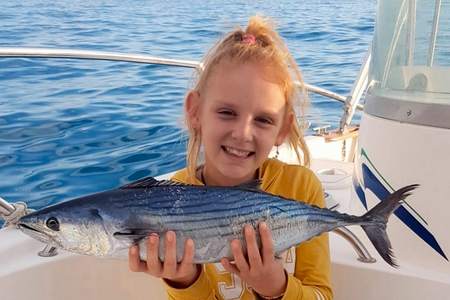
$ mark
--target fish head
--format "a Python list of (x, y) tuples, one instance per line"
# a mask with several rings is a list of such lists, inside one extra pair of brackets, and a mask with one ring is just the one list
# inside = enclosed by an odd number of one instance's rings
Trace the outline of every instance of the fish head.
[(28, 214), (18, 221), (18, 226), (21, 231), (33, 238), (43, 243), (54, 246), (61, 249), (80, 254), (100, 256), (105, 256), (111, 251), (112, 245), (108, 233), (105, 229), (102, 217), (97, 209), (88, 209), (81, 207), (75, 210), (55, 207), (51, 207)]

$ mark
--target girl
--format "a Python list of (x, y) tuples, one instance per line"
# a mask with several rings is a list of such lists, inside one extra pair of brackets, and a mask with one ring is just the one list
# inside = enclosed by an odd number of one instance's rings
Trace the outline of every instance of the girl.
[[(294, 102), (299, 101), (304, 105), (306, 100), (303, 82), (298, 67), (279, 36), (262, 17), (252, 17), (245, 32), (239, 29), (230, 33), (209, 52), (204, 61), (204, 67), (193, 90), (188, 93), (185, 100), (185, 114), (190, 136), (187, 155), (188, 166), (174, 175), (173, 180), (190, 184), (224, 186), (234, 186), (256, 179), (261, 179), (261, 188), (270, 193), (320, 206), (324, 205), (323, 194), (320, 183), (313, 173), (305, 167), (285, 164), (275, 159), (267, 159), (271, 149), (287, 140), (301, 162), (309, 166), (309, 154), (294, 112)], [(234, 260), (222, 259), (221, 264), (196, 265), (192, 263), (195, 246), (192, 240), (185, 241), (183, 260), (177, 264), (175, 232), (169, 231), (165, 236), (165, 261), (161, 263), (158, 257), (159, 237), (151, 235), (148, 240), (147, 261), (140, 261), (138, 246), (130, 248), (129, 263), (131, 271), (144, 272), (163, 279), (166, 284), (169, 298), (174, 300), (231, 299), (331, 299), (332, 295), (329, 279), (330, 265), (327, 234), (322, 235), (302, 244), (291, 251), (282, 259), (275, 258), (270, 230), (263, 221), (257, 229), (261, 237), (261, 249), (257, 246), (255, 229), (248, 224), (243, 228), (247, 246), (247, 256), (243, 251), (239, 240), (231, 241), (231, 247)], [(201, 166), (197, 164), (201, 146), (204, 151), (204, 162)], [(302, 84), (300, 90), (293, 84), (296, 79)]]

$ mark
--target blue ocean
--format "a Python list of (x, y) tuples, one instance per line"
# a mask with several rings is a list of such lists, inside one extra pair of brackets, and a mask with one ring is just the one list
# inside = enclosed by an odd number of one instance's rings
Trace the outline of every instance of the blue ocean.
[[(193, 83), (193, 69), (119, 62), (64, 59), (22, 58), (0, 58), (0, 196), (10, 202), (25, 201), (32, 208), (38, 208), (79, 196), (112, 188), (146, 176), (156, 176), (181, 168), (185, 165), (186, 136), (182, 114), (183, 97)], [(273, 17), (278, 29), (301, 68), (306, 82), (348, 96), (372, 40), (376, 6), (376, 0), (250, 1), (148, 1), (140, 0), (81, 1), (9, 0), (0, 4), (0, 47), (36, 47), (97, 50), (139, 54), (200, 61), (205, 52), (225, 33), (239, 25), (244, 27), (248, 17), (257, 14)], [(329, 124), (336, 127), (343, 109), (341, 104), (323, 97), (312, 96), (307, 116), (313, 127)]]

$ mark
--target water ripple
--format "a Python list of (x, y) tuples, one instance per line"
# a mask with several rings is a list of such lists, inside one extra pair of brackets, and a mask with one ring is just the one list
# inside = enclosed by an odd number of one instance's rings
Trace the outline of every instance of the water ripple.
[[(185, 165), (186, 134), (181, 129), (182, 102), (187, 89), (192, 85), (193, 71), (185, 68), (115, 62), (59, 59), (2, 58), (0, 62), (0, 82), (3, 90), (0, 99), (0, 178), (8, 178), (0, 183), (0, 196), (10, 201), (25, 201), (36, 208), (78, 196), (112, 188), (146, 176), (154, 176), (178, 169)], [(374, 20), (375, 1), (331, 1), (260, 1), (246, 2), (200, 1), (110, 1), (106, 2), (61, 0), (47, 4), (39, 0), (20, 1), (10, 0), (3, 3), (0, 15), (0, 46), (70, 48), (141, 53), (170, 58), (199, 60), (216, 39), (239, 24), (244, 25), (249, 16), (259, 12), (274, 18), (294, 57), (299, 62), (307, 82), (344, 94), (348, 93), (370, 43)], [(307, 117), (314, 125), (338, 121), (343, 106), (319, 96), (312, 96), (313, 105)]]

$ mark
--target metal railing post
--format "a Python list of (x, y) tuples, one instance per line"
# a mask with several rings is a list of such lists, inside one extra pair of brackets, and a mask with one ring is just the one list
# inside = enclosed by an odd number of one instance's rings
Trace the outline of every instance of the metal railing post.
[(0, 197), (0, 216), (5, 215), (5, 216), (9, 215), (13, 212), (15, 211), (15, 207), (7, 202), (7, 201)]
[(433, 21), (433, 26), (432, 28), (428, 52), (428, 57), (427, 64), (430, 68), (433, 64), (436, 45), (437, 34), (439, 23), (441, 4), (441, 0), (436, 0), (435, 3), (435, 9)]

